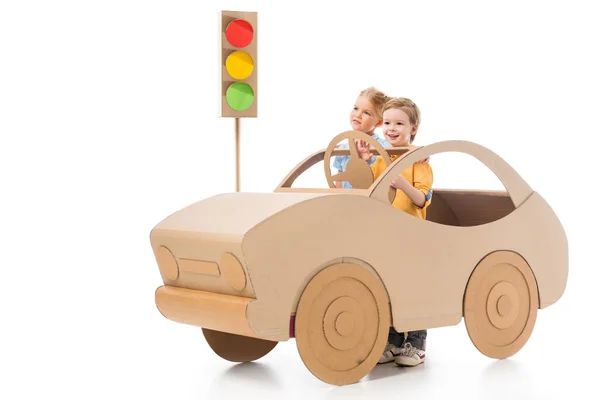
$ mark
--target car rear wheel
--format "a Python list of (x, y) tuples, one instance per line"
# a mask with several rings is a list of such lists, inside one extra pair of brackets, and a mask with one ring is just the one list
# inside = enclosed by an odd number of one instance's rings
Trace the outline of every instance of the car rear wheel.
[(371, 371), (384, 351), (390, 326), (390, 311), (387, 293), (375, 274), (360, 266), (349, 264), (336, 264), (323, 270), (312, 279), (300, 297), (295, 320), (295, 334), (298, 350), (304, 364), (315, 377), (329, 384), (340, 385), (355, 383)]
[(278, 342), (265, 340), (218, 331), (202, 328), (203, 333), (209, 345), (215, 353), (224, 359), (234, 362), (249, 362), (257, 360), (261, 358), (267, 354), (275, 347)]
[(464, 315), (466, 327), (471, 340), (477, 349), (486, 356), (498, 359), (508, 358), (518, 352), (528, 340), (532, 332), (537, 316), (539, 305), (537, 285), (534, 275), (526, 261), (518, 254), (508, 251), (498, 251), (488, 255), (477, 265), (468, 282), (464, 298)]

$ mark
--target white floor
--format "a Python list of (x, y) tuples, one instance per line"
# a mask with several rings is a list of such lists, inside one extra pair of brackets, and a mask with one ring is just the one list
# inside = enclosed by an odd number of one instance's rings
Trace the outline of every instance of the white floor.
[[(427, 363), (414, 368), (399, 368), (393, 364), (379, 365), (366, 377), (357, 384), (341, 387), (330, 386), (315, 378), (304, 366), (293, 341), (281, 343), (269, 354), (255, 363), (234, 365), (219, 359), (202, 340), (201, 333), (193, 329), (174, 327), (161, 329), (159, 335), (163, 342), (170, 342), (175, 348), (153, 356), (154, 363), (162, 363), (162, 370), (146, 369), (148, 380), (154, 383), (146, 388), (148, 397), (160, 397), (159, 392), (180, 399), (213, 399), (243, 397), (247, 399), (286, 398), (319, 399), (366, 396), (371, 399), (381, 395), (406, 396), (413, 398), (442, 398), (447, 396), (468, 399), (542, 399), (565, 398), (573, 394), (574, 389), (589, 388), (596, 393), (593, 357), (589, 357), (593, 349), (570, 345), (568, 338), (562, 337), (561, 322), (567, 309), (566, 305), (559, 309), (540, 312), (538, 323), (530, 340), (524, 348), (509, 360), (492, 360), (479, 353), (470, 341), (463, 324), (429, 331)], [(173, 385), (169, 388), (166, 380), (172, 380)]]
[[(152, 290), (148, 290), (145, 297), (136, 295), (126, 300), (117, 290), (115, 300), (99, 297), (97, 302), (80, 309), (74, 301), (70, 313), (47, 315), (47, 320), (30, 321), (22, 314), (26, 329), (8, 331), (8, 336), (4, 336), (2, 362), (8, 378), (0, 387), (0, 399), (47, 397), (67, 399), (228, 399), (237, 398), (250, 399), (293, 398), (314, 400), (318, 399), (366, 396), (373, 398), (383, 395), (417, 398), (508, 399), (562, 399), (583, 388), (597, 394), (597, 367), (598, 347), (590, 340), (596, 332), (591, 321), (586, 322), (581, 313), (575, 312), (588, 298), (584, 290), (568, 292), (555, 306), (541, 311), (531, 339), (522, 350), (510, 359), (500, 361), (489, 359), (477, 351), (470, 341), (463, 323), (456, 326), (430, 330), (426, 364), (413, 368), (400, 368), (390, 364), (378, 366), (366, 377), (357, 384), (342, 387), (328, 385), (314, 377), (305, 367), (298, 354), (294, 340), (281, 343), (269, 354), (255, 363), (235, 365), (216, 356), (207, 345), (199, 328), (174, 323), (162, 317), (153, 304)], [(578, 330), (563, 329), (578, 324)]]

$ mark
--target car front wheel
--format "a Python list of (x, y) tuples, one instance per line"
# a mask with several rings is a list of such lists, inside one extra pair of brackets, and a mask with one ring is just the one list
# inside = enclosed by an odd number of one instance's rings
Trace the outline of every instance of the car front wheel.
[(383, 352), (387, 341), (391, 317), (387, 292), (374, 273), (360, 266), (351, 264), (336, 264), (321, 271), (312, 279), (300, 297), (295, 320), (295, 334), (298, 350), (305, 365), (314, 376), (327, 383), (337, 385), (344, 385), (357, 382), (375, 367)]

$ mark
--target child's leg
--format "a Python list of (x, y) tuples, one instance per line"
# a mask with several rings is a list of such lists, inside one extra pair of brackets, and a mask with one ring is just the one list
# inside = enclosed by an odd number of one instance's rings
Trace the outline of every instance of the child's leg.
[(425, 350), (427, 331), (425, 330), (409, 332), (408, 333), (406, 340), (402, 347), (399, 355), (395, 359), (396, 365), (407, 366), (415, 366), (424, 362), (425, 358)]
[(412, 346), (422, 350), (425, 350), (427, 334), (427, 330), (421, 330), (417, 331), (409, 332), (406, 341), (412, 345)]
[(401, 351), (401, 347), (405, 339), (404, 333), (398, 333), (392, 326), (389, 328), (388, 339), (388, 343), (385, 348), (384, 352), (381, 357), (378, 363), (381, 364), (390, 362), (395, 360), (395, 358), (399, 355)]
[(400, 333), (395, 330), (393, 326), (391, 326), (389, 330), (388, 337), (388, 343), (395, 345), (397, 347), (401, 347), (403, 344), (405, 340), (405, 335), (404, 333)]

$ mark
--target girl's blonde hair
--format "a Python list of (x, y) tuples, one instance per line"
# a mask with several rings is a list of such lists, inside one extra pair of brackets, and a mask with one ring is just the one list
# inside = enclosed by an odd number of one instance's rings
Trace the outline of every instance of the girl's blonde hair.
[(383, 119), (382, 118), (384, 105), (392, 98), (379, 90), (374, 87), (370, 87), (361, 91), (359, 95), (368, 99), (370, 103), (372, 103), (375, 108), (376, 113), (379, 120)]
[(389, 109), (399, 109), (405, 112), (408, 116), (411, 124), (417, 127), (414, 134), (410, 137), (410, 143), (412, 143), (417, 133), (418, 128), (421, 122), (421, 114), (419, 109), (415, 103), (411, 100), (407, 98), (399, 97), (391, 98), (386, 102), (382, 108), (382, 113)]

